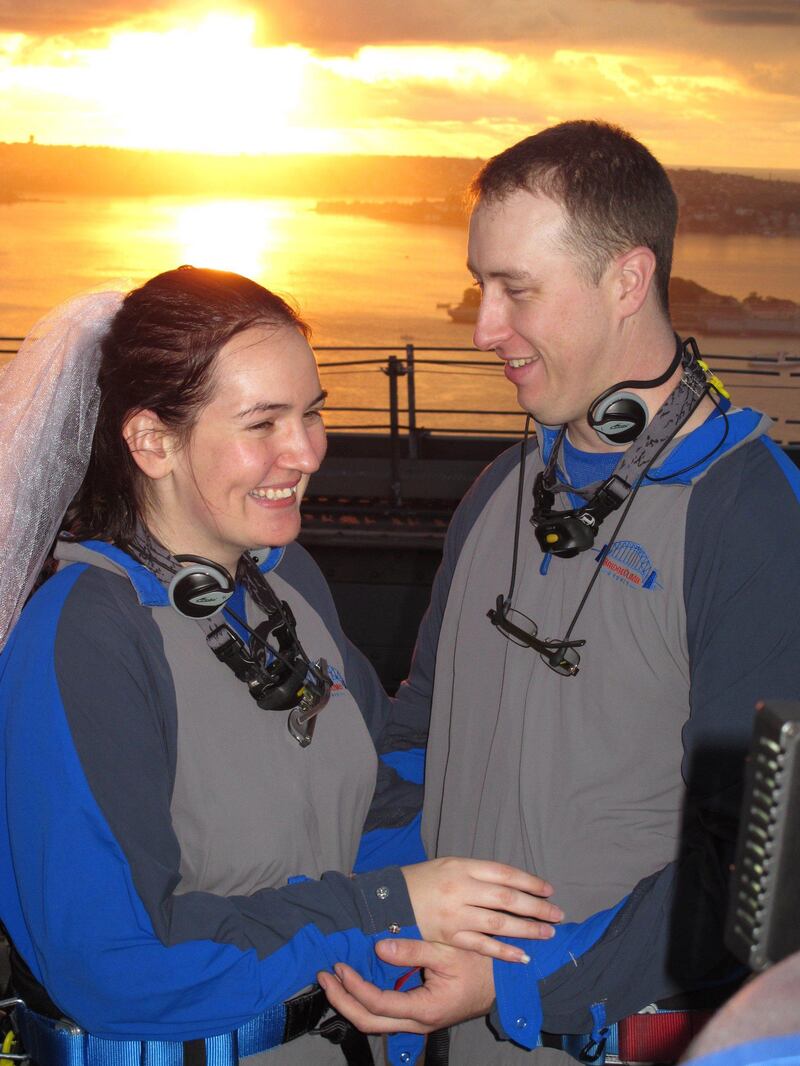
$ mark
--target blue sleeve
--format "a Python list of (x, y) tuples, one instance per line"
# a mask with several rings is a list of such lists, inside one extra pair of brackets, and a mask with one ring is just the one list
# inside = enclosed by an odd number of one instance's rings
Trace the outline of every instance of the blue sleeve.
[[(421, 838), (421, 810), (410, 821), (392, 828), (375, 827), (363, 835), (354, 867), (356, 873), (377, 869), (388, 864), (408, 865), (424, 861), (427, 857)], [(421, 787), (424, 781), (424, 769), (425, 751), (421, 747), (388, 753), (380, 757), (382, 763), (404, 781), (409, 781)], [(379, 783), (381, 775), (379, 770)]]
[(565, 966), (579, 969), (582, 958), (603, 936), (627, 901), (623, 900), (614, 907), (598, 913), (580, 923), (566, 923), (556, 928), (554, 936), (548, 940), (530, 940), (501, 937), (500, 939), (523, 948), (529, 956), (531, 962), (524, 964), (507, 962), (495, 959), (493, 963), (495, 990), (497, 1004), (496, 1019), (498, 1030), (508, 1038), (525, 1047), (532, 1048), (536, 1046), (543, 1026), (543, 1012), (540, 990), (540, 982)]
[[(4, 830), (0, 837), (0, 914), (18, 951), (60, 1010), (97, 1036), (181, 1040), (227, 1032), (314, 982), (316, 972), (344, 960), (380, 987), (391, 987), (399, 971), (380, 962), (372, 946), (396, 921), (404, 936), (418, 937), (402, 873), (393, 868), (351, 878), (338, 873), (245, 896), (222, 896), (204, 892), (179, 893), (180, 849), (171, 826), (169, 803), (174, 765), (175, 729), (164, 709), (170, 681), (154, 643), (161, 638), (143, 610), (139, 630), (124, 626), (125, 604), (111, 602), (93, 618), (94, 631), (80, 634), (82, 657), (66, 672), (58, 657), (59, 629), (68, 614), (67, 601), (84, 568), (75, 564), (50, 581), (33, 599), (0, 659), (0, 725), (4, 739), (0, 776), (0, 809)], [(69, 699), (74, 713), (114, 722), (101, 731), (106, 770), (90, 782), (64, 706)], [(92, 691), (91, 678), (109, 679), (102, 691)]]
[[(515, 1041), (514, 1018), (529, 1016), (535, 1025), (540, 1004), (543, 1029), (556, 1033), (585, 1033), (593, 1030), (592, 1004), (603, 1002), (608, 1021), (615, 1021), (667, 996), (737, 981), (743, 972), (724, 947), (723, 932), (742, 796), (745, 759), (751, 737), (755, 703), (760, 699), (792, 699), (800, 692), (800, 473), (776, 446), (763, 438), (739, 448), (715, 464), (693, 488), (687, 516), (684, 593), (690, 661), (690, 711), (683, 733), (686, 800), (678, 859), (637, 885), (597, 941), (584, 946), (583, 954), (541, 978), (520, 967), (504, 970), (498, 990), (498, 1008), (506, 1033)], [(540, 949), (534, 946), (527, 951), (535, 958)]]

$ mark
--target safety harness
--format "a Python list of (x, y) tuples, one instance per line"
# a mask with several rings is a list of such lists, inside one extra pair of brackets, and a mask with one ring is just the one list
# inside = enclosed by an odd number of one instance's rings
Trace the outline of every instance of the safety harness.
[(347, 1066), (375, 1066), (367, 1038), (337, 1014), (320, 1023), (328, 1004), (321, 987), (316, 988), (266, 1010), (232, 1032), (188, 1041), (146, 1040), (119, 1040), (97, 1037), (68, 1021), (49, 1018), (30, 1009), (19, 999), (6, 1003), (13, 1008), (12, 1025), (19, 1042), (13, 1043), (13, 1052), (0, 1051), (0, 1056), (15, 1061), (29, 1060), (39, 1066), (237, 1066), (241, 1059), (275, 1048), (307, 1033), (315, 1033), (340, 1046)]
[[(618, 1022), (602, 1026), (586, 1034), (554, 1034), (542, 1032), (538, 1046), (564, 1051), (579, 1062), (600, 1066), (616, 1064), (637, 1064), (643, 1066), (677, 1063), (693, 1039), (714, 1013), (713, 1009), (662, 1009), (652, 1006), (644, 1011), (624, 1018)], [(445, 1029), (430, 1034), (427, 1039), (424, 1066), (458, 1066), (450, 1061), (449, 1030)]]
[(375, 1066), (367, 1037), (338, 1014), (322, 1019), (329, 1007), (326, 997), (319, 986), (269, 1008), (233, 1031), (209, 1037), (185, 1041), (155, 1040), (118, 1040), (95, 1036), (65, 1017), (33, 975), (24, 960), (11, 944), (12, 986), (17, 995), (0, 1003), (0, 1012), (7, 1014), (14, 1040), (0, 1037), (0, 1066), (13, 1066), (14, 1062), (31, 1062), (38, 1066), (236, 1066), (242, 1058), (270, 1050), (310, 1032), (340, 1046), (346, 1066)]

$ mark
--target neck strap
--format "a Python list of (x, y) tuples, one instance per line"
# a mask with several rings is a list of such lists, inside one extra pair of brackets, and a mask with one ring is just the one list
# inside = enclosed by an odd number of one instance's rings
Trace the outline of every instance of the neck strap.
[(640, 436), (625, 452), (614, 474), (604, 482), (597, 482), (583, 488), (577, 488), (559, 480), (557, 476), (557, 464), (567, 425), (562, 425), (559, 429), (542, 475), (541, 488), (551, 496), (559, 492), (572, 492), (589, 500), (598, 524), (627, 498), (631, 490), (663, 449), (675, 436), (692, 415), (709, 389), (709, 381), (706, 373), (699, 363), (699, 354), (694, 338), (688, 338), (681, 346), (682, 375), (678, 383)]

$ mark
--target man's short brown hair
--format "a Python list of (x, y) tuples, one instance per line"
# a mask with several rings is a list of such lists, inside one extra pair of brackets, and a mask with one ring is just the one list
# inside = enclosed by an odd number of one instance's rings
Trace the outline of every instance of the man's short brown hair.
[(569, 218), (565, 244), (583, 260), (589, 280), (596, 285), (611, 258), (636, 246), (650, 247), (656, 258), (655, 284), (663, 309), (668, 312), (668, 288), (678, 210), (677, 199), (664, 169), (647, 148), (620, 127), (597, 121), (579, 120), (557, 124), (519, 142), (487, 161), (470, 188), (474, 202), (504, 198), (518, 189), (544, 195), (561, 205)]

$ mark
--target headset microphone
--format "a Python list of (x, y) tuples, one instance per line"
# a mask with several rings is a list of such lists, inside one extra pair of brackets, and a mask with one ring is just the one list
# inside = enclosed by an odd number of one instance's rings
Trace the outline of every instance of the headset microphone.
[[(560, 426), (545, 468), (536, 476), (533, 492), (534, 501), (531, 519), (541, 550), (566, 559), (593, 547), (597, 533), (604, 519), (623, 504), (655, 459), (672, 440), (696, 409), (712, 383), (709, 373), (701, 361), (693, 337), (683, 341), (676, 337), (676, 356), (663, 375), (650, 381), (626, 381), (612, 387), (594, 401), (587, 416), (589, 423), (603, 437), (596, 424), (602, 410), (606, 412), (619, 401), (617, 412), (625, 411), (623, 387), (655, 387), (666, 382), (673, 374), (679, 363), (684, 364), (681, 379), (648, 424), (646, 413), (644, 425), (648, 425), (648, 432), (624, 453), (615, 471), (606, 481), (579, 488), (559, 480), (557, 462), (567, 426)], [(556, 493), (568, 493), (584, 498), (579, 506), (563, 510), (554, 509)], [(639, 423), (632, 412), (627, 429), (619, 431), (624, 435), (631, 431), (630, 426)]]
[(235, 587), (233, 579), (226, 569), (220, 565), (195, 555), (175, 555), (175, 560), (182, 564), (192, 564), (183, 567), (173, 576), (168, 587), (169, 601), (178, 613), (189, 618), (198, 619), (209, 617), (221, 609), (234, 593)]
[(587, 422), (603, 442), (613, 446), (631, 443), (642, 433), (650, 420), (649, 411), (643, 399), (629, 390), (657, 388), (666, 383), (678, 368), (683, 357), (683, 344), (676, 335), (676, 349), (674, 358), (666, 370), (656, 378), (643, 380), (627, 380), (613, 385), (594, 400), (587, 413)]
[[(567, 427), (562, 424), (555, 437), (544, 470), (536, 475), (533, 491), (534, 503), (531, 519), (542, 552), (568, 559), (593, 547), (602, 521), (620, 507), (620, 515), (605, 548), (598, 555), (593, 573), (562, 639), (541, 639), (535, 622), (513, 606), (524, 482), (525, 460), (530, 420), (528, 415), (521, 447), (510, 583), (507, 596), (498, 595), (495, 607), (486, 613), (493, 626), (510, 641), (538, 652), (549, 668), (562, 676), (574, 676), (579, 672), (580, 656), (578, 650), (586, 641), (571, 636), (599, 574), (607, 552), (616, 541), (635, 498), (646, 477), (661, 481), (648, 473), (711, 388), (726, 397), (722, 385), (701, 360), (693, 337), (683, 342), (676, 336), (676, 357), (661, 377), (648, 381), (626, 381), (612, 387), (595, 400), (587, 416), (595, 431), (609, 433), (609, 443), (625, 442), (610, 439), (611, 434), (627, 434), (641, 423), (641, 428), (628, 439), (634, 440), (647, 425), (649, 430), (636, 445), (625, 452), (615, 472), (605, 481), (583, 489), (558, 481), (557, 460)], [(648, 424), (647, 406), (634, 396), (641, 409), (630, 409), (621, 402), (628, 400), (624, 388), (650, 388), (665, 383), (682, 362), (683, 368), (681, 379)], [(569, 510), (554, 510), (557, 493), (570, 493), (583, 497), (584, 504)], [(670, 476), (676, 476), (709, 458), (705, 456)], [(709, 456), (722, 444), (715, 444)], [(725, 406), (719, 407), (725, 418)], [(727, 417), (723, 439), (727, 434)]]
[[(198, 623), (213, 654), (242, 681), (259, 707), (266, 710), (289, 711), (288, 728), (291, 735), (303, 748), (311, 742), (317, 715), (328, 702), (332, 686), (325, 661), (311, 662), (297, 637), (295, 620), (289, 605), (275, 595), (259, 568), (268, 552), (245, 553), (240, 560), (239, 572), (250, 596), (267, 617), (254, 629), (227, 605), (236, 588), (234, 579), (224, 567), (210, 560), (192, 555), (171, 555), (146, 533), (135, 539), (128, 549), (168, 586), (169, 601), (177, 613)], [(224, 609), (250, 636), (249, 647), (223, 617), (212, 618)]]

